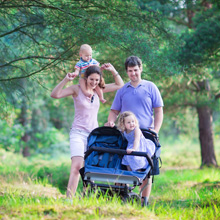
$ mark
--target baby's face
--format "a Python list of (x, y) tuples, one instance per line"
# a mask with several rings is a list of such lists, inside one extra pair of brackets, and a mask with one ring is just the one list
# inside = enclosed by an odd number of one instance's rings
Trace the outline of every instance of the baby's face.
[(85, 49), (87, 50), (83, 50), (81, 53), (81, 57), (84, 61), (89, 62), (92, 58), (92, 50), (90, 49)]

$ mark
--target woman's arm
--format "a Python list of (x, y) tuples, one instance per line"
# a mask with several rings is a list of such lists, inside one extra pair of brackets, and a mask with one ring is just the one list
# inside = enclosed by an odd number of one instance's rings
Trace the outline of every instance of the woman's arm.
[(72, 73), (68, 73), (64, 79), (55, 87), (51, 93), (51, 97), (57, 99), (58, 99), (72, 95), (78, 94), (77, 93), (77, 86), (75, 85), (70, 86), (64, 89), (63, 88), (69, 81), (73, 80), (76, 76), (75, 77)]
[(104, 89), (103, 90), (104, 93), (108, 92), (112, 92), (117, 90), (121, 88), (124, 84), (124, 83), (121, 77), (118, 72), (117, 72), (112, 64), (108, 63), (104, 64), (103, 64), (101, 68), (106, 70), (111, 71), (112, 74), (114, 78), (115, 82), (115, 83), (106, 84)]

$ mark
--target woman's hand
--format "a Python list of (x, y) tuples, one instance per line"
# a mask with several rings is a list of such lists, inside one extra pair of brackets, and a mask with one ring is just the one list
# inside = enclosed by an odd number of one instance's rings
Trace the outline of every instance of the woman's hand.
[(78, 95), (77, 85), (76, 87), (76, 85), (72, 85), (64, 89), (63, 88), (68, 82), (73, 80), (76, 76), (72, 73), (67, 73), (67, 74), (61, 82), (55, 87), (51, 93), (51, 97), (54, 98), (58, 99), (68, 96), (77, 94)]
[(113, 72), (117, 72), (114, 67), (111, 63), (106, 63), (101, 66), (101, 70), (107, 70)]
[(69, 80), (70, 81), (71, 81), (75, 78), (76, 78), (77, 75), (73, 72), (74, 73), (67, 73), (66, 77), (65, 78)]

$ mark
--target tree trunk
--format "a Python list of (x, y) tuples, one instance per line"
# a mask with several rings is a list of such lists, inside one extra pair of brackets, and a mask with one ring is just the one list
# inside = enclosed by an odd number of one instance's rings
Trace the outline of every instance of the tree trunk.
[[(22, 104), (20, 117), (19, 119), (23, 127), (26, 127), (27, 123), (28, 125), (27, 112), (27, 104), (25, 99), (26, 99), (25, 97), (22, 101)], [(29, 135), (26, 130), (25, 133), (23, 137), (21, 139), (24, 143), (25, 146), (23, 147), (22, 152), (23, 156), (26, 157), (30, 156), (29, 149), (29, 148), (28, 144), (27, 144), (30, 139), (30, 135)]]
[[(23, 137), (21, 139), (24, 143), (24, 147), (20, 150), (22, 150), (22, 154), (25, 158), (26, 157), (30, 156), (28, 142), (30, 140), (30, 136), (27, 131), (26, 127), (28, 123), (28, 115), (27, 113), (28, 109), (27, 102), (27, 98), (25, 95), (22, 100), (21, 107), (21, 112), (19, 116), (19, 120), (22, 125), (25, 129), (25, 133)], [(23, 88), (26, 88), (26, 83), (25, 79), (22, 79), (22, 84)]]
[[(210, 166), (217, 166), (216, 155), (215, 157), (214, 146), (214, 138), (212, 124), (212, 112), (211, 108), (207, 105), (203, 105), (205, 106), (198, 106), (197, 109), (198, 116), (199, 122), (199, 137), (201, 149), (201, 167), (205, 166), (203, 165)], [(204, 81), (197, 82), (198, 88), (198, 93), (206, 91), (207, 95), (207, 99), (210, 99), (210, 86), (208, 80), (202, 80)], [(192, 1), (186, 0), (187, 8), (188, 27), (192, 29), (193, 18), (195, 14), (191, 9), (191, 4), (193, 4)], [(205, 10), (213, 6), (208, 1), (203, 1), (203, 5), (204, 9)]]
[(23, 147), (22, 152), (23, 157), (29, 157), (30, 156), (29, 145), (28, 147), (27, 143), (30, 139), (30, 137), (26, 132), (25, 134), (21, 139), (25, 142), (25, 146)]
[(201, 167), (205, 166), (203, 165), (210, 166), (217, 166), (216, 155), (215, 157), (214, 146), (214, 142), (212, 124), (212, 113), (211, 109), (207, 106), (200, 106), (202, 107), (197, 107), (197, 111), (199, 119), (199, 137), (201, 148)]

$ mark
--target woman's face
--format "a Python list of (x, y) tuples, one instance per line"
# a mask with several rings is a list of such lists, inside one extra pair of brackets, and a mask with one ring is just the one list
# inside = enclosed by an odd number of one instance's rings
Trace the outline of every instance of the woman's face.
[(87, 87), (91, 89), (95, 89), (97, 87), (100, 82), (100, 75), (96, 73), (93, 73), (89, 75), (87, 79)]

